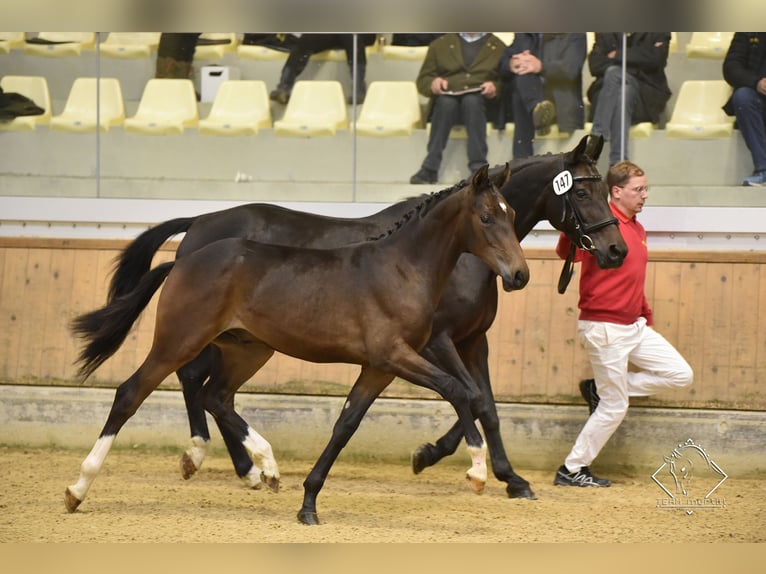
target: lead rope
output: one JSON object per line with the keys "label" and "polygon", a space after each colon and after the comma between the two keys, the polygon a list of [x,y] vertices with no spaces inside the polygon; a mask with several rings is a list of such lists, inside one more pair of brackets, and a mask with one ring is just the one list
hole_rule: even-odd
{"label": "lead rope", "polygon": [[574,242],[571,242],[571,247],[563,266],[558,283],[558,294],[564,294],[572,278],[574,270],[574,261],[577,247]]}

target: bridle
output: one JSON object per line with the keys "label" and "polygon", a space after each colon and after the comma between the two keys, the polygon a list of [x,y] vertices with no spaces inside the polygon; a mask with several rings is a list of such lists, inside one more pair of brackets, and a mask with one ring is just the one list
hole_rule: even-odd
{"label": "bridle", "polygon": [[612,224],[618,225],[618,220],[612,215],[597,222],[589,224],[585,222],[576,205],[570,198],[570,194],[575,190],[577,182],[588,181],[602,181],[601,174],[592,174],[588,175],[572,176],[572,185],[568,190],[561,194],[562,200],[562,226],[569,216],[574,222],[574,226],[577,237],[577,243],[573,242],[562,269],[558,284],[558,293],[564,294],[574,272],[574,260],[577,246],[589,252],[595,251],[595,244],[589,234]]}

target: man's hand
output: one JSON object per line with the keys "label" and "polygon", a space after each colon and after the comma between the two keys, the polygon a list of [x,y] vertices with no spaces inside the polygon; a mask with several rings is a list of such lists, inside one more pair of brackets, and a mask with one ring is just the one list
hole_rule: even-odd
{"label": "man's hand", "polygon": [[542,71],[542,62],[535,56],[528,51],[530,50],[526,50],[518,54],[513,55],[510,60],[510,70],[517,75],[523,75],[531,73],[538,74]]}
{"label": "man's hand", "polygon": [[481,84],[481,95],[487,99],[492,99],[496,97],[497,93],[496,87],[494,83],[490,81],[488,81]]}
{"label": "man's hand", "polygon": [[437,95],[441,95],[448,90],[448,83],[446,79],[441,77],[435,77],[431,84],[431,90],[433,94]]}

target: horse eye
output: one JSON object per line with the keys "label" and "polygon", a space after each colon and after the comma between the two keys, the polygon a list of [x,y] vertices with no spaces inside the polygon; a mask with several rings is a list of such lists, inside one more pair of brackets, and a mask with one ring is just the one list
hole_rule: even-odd
{"label": "horse eye", "polygon": [[578,198],[583,198],[587,196],[588,195],[587,191],[583,188],[578,188],[575,192]]}
{"label": "horse eye", "polygon": [[487,214],[481,214],[480,217],[480,221],[485,224],[490,223],[491,219],[491,217]]}

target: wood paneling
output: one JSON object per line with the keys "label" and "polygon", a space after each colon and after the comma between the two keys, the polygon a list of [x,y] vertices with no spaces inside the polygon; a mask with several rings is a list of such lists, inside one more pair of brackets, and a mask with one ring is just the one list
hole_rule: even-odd
{"label": "wood paneling", "polygon": [[[667,252],[652,253],[647,271],[646,293],[655,313],[656,328],[679,349],[695,370],[695,382],[690,388],[641,400],[645,405],[766,410],[766,395],[763,390],[766,368],[766,252]],[[0,243],[0,383],[80,384],[73,364],[78,352],[78,342],[67,329],[72,317],[103,305],[114,260],[126,242],[110,241],[1,238]],[[563,296],[555,290],[561,263],[548,249],[525,249],[533,276],[526,290],[501,294],[497,319],[489,333],[489,363],[495,394],[500,401],[580,403],[577,381],[589,375],[589,364],[576,338],[577,308],[577,275]],[[357,365],[310,364],[277,354],[244,388],[249,391],[346,394],[359,372]],[[151,345],[156,304],[156,296],[120,350],[84,384],[116,387],[138,367]],[[398,380],[386,391],[387,396],[432,397],[432,393]],[[170,243],[159,252],[154,263],[172,259],[176,243]],[[170,377],[163,386],[176,386],[175,377]]]}

